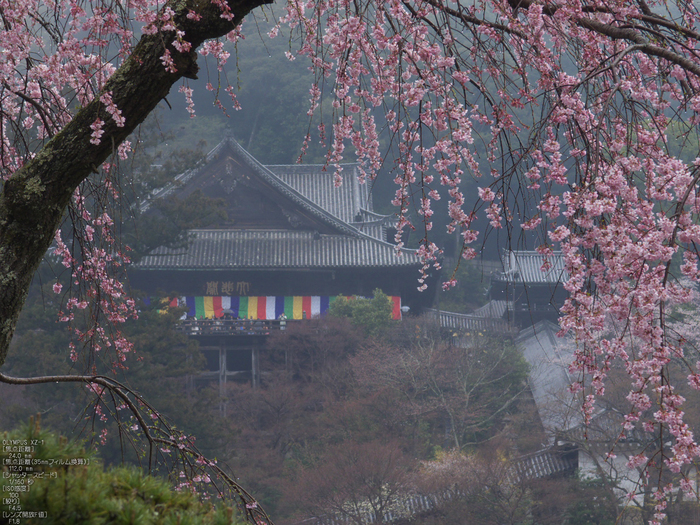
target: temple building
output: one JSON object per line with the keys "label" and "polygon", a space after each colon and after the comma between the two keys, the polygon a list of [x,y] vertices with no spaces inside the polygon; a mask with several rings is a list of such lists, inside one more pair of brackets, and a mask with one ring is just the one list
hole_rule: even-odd
{"label": "temple building", "polygon": [[405,250],[397,257],[394,244],[393,217],[374,213],[369,184],[359,184],[356,165],[344,165],[344,182],[339,188],[335,187],[333,174],[319,165],[263,166],[231,138],[227,138],[211,151],[202,165],[177,177],[176,182],[158,193],[154,198],[184,198],[198,189],[207,197],[224,199],[227,218],[205,229],[190,230],[188,246],[179,249],[157,248],[130,269],[132,285],[147,292],[176,292],[178,296],[266,297],[359,295],[370,296],[375,288],[380,288],[388,295],[398,297],[415,312],[430,304],[433,297],[417,291],[418,263],[414,250]]}
{"label": "temple building", "polygon": [[[199,337],[212,371],[223,374],[248,370],[256,375],[255,350],[261,346],[252,336],[263,334],[282,318],[290,320],[310,318],[323,314],[337,296],[371,296],[377,287],[392,298],[397,319],[408,306],[412,313],[419,313],[432,303],[437,275],[432,277],[428,292],[417,291],[420,264],[414,250],[405,249],[397,256],[392,217],[374,212],[370,186],[358,182],[358,165],[343,165],[343,185],[336,187],[332,170],[320,165],[264,165],[254,158],[231,137],[226,137],[199,166],[178,176],[174,183],[156,193],[141,209],[148,213],[154,199],[183,199],[197,191],[210,198],[223,199],[226,217],[206,228],[190,230],[187,244],[181,248],[158,247],[129,269],[131,285],[148,294],[175,297],[173,303],[185,308],[190,321],[212,320],[211,324],[191,323],[191,335]],[[218,320],[243,319],[258,322],[257,330],[215,330]],[[206,351],[218,347],[218,360]],[[238,355],[244,346],[249,357]],[[252,337],[234,337],[238,332]]]}
{"label": "temple building", "polygon": [[490,301],[489,306],[495,311],[496,307],[501,308],[497,316],[506,320],[514,326],[525,327],[531,326],[541,321],[557,322],[560,310],[569,294],[563,286],[567,276],[565,271],[563,257],[559,251],[546,258],[537,251],[508,251],[503,260],[504,270],[492,276],[489,293]]}

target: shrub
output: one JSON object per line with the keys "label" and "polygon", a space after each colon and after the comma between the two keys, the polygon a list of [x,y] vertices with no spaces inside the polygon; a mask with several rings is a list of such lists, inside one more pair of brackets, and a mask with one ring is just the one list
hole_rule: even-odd
{"label": "shrub", "polygon": [[[86,523],[97,525],[104,523],[160,525],[174,524],[189,525],[243,524],[232,507],[203,501],[191,492],[174,490],[166,480],[149,475],[133,467],[104,468],[98,459],[79,445],[40,429],[38,423],[30,420],[30,424],[19,430],[3,433],[2,465],[3,522],[48,525],[69,523],[75,525]],[[29,452],[13,446],[30,446]]]}

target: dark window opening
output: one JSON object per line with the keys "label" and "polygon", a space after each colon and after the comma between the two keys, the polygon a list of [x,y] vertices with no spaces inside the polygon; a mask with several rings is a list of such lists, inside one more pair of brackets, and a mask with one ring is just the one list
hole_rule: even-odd
{"label": "dark window opening", "polygon": [[205,358],[206,362],[205,370],[213,372],[219,371],[219,364],[220,366],[219,357],[219,350],[209,350],[203,349],[202,352]]}
{"label": "dark window opening", "polygon": [[226,356],[226,367],[228,372],[247,371],[252,370],[252,353],[250,349],[246,349],[236,350],[228,349]]}

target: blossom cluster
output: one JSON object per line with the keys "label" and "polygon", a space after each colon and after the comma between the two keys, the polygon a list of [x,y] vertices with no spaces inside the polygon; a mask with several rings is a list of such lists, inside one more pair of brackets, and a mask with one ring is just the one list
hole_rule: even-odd
{"label": "blossom cluster", "polygon": [[[609,370],[618,362],[628,372],[630,387],[624,430],[640,425],[643,430],[663,433],[661,456],[668,471],[683,473],[700,454],[697,442],[683,415],[684,399],[668,374],[671,365],[685,365],[689,388],[700,389],[700,372],[682,330],[672,329],[669,315],[689,302],[700,277],[700,144],[700,11],[693,1],[681,0],[670,8],[659,0],[642,2],[602,1],[521,2],[515,10],[508,0],[485,0],[471,4],[446,0],[289,0],[273,36],[285,25],[299,33],[298,47],[287,55],[307,57],[316,76],[310,91],[310,115],[320,110],[322,93],[330,93],[333,123],[319,126],[319,139],[329,141],[327,161],[338,185],[344,183],[341,165],[351,155],[360,162],[361,182],[372,181],[384,166],[384,152],[393,149],[398,251],[406,230],[420,230],[421,290],[431,270],[440,267],[441,250],[432,240],[436,200],[446,199],[447,232],[459,236],[462,257],[473,258],[483,229],[504,229],[510,236],[519,231],[547,258],[560,249],[566,263],[568,300],[561,310],[561,333],[574,336],[578,348],[571,372],[579,375],[586,419],[595,415],[597,397],[604,394]],[[192,45],[178,20],[199,21],[196,10],[176,14],[179,3],[154,0],[87,2],[80,0],[0,0],[4,28],[0,29],[0,125],[0,177],[7,179],[72,119],[75,110],[98,98],[100,110],[86,123],[85,140],[98,147],[108,136],[108,129],[125,125],[117,93],[104,92],[104,85],[142,35],[167,35],[169,44],[160,58],[162,68],[175,73],[179,54],[192,52]],[[72,275],[53,286],[56,293],[76,292],[65,300],[61,319],[72,323],[81,311],[96,322],[75,329],[71,355],[77,359],[84,348],[95,354],[108,347],[115,351],[117,367],[131,348],[114,327],[136,313],[115,275],[129,259],[116,241],[112,222],[102,203],[116,198],[108,165],[101,180],[90,181],[76,194],[72,209],[73,244],[57,232],[55,254]],[[200,47],[200,54],[223,69],[229,56],[223,42],[213,40]],[[655,486],[658,522],[671,489]],[[235,20],[229,1],[211,0],[225,20]],[[191,88],[182,86],[189,113],[195,115]],[[230,43],[242,38],[239,28],[226,37]],[[633,459],[633,465],[642,468],[647,454]],[[130,150],[127,144],[118,151],[122,159]],[[234,89],[225,89],[236,107]]]}
{"label": "blossom cluster", "polygon": [[[77,242],[77,250],[70,250],[63,239],[61,229],[56,232],[53,253],[70,272],[69,285],[72,293],[66,299],[59,315],[62,322],[70,323],[75,339],[70,344],[70,357],[74,362],[78,360],[81,349],[88,353],[84,356],[91,363],[104,348],[113,352],[111,362],[113,368],[123,368],[128,355],[134,347],[122,334],[118,326],[128,319],[138,317],[134,300],[129,297],[118,275],[123,272],[123,265],[129,262],[129,257],[120,246],[113,232],[114,223],[105,208],[96,217],[88,209],[87,198],[81,190],[77,190],[74,199],[72,214],[73,237]],[[59,295],[63,290],[63,284],[56,282],[52,290]],[[112,199],[117,193],[107,182],[101,187],[110,189]],[[81,323],[76,322],[76,312],[81,312]],[[91,204],[99,206],[99,200]]]}
{"label": "blossom cluster", "polygon": [[[473,5],[445,1],[369,2],[289,0],[282,20],[302,35],[297,54],[309,57],[318,77],[311,91],[310,114],[320,108],[321,84],[331,84],[334,121],[327,162],[336,168],[336,182],[342,182],[339,164],[348,154],[349,144],[362,167],[362,180],[375,178],[381,165],[377,143],[382,137],[396,153],[395,168],[398,248],[402,247],[402,230],[420,228],[423,236],[418,252],[422,264],[421,289],[432,264],[439,266],[440,249],[431,241],[435,201],[447,196],[448,232],[462,235],[462,256],[474,257],[479,232],[474,227],[477,220],[491,229],[524,230],[539,252],[548,257],[560,249],[566,264],[568,299],[561,311],[561,335],[572,334],[578,346],[571,372],[581,378],[575,389],[585,390],[583,408],[587,421],[595,414],[597,398],[604,394],[609,369],[619,362],[630,376],[630,406],[622,432],[640,423],[643,429],[668,434],[671,447],[660,452],[670,472],[681,473],[700,457],[700,449],[683,415],[683,398],[669,379],[669,368],[673,363],[685,365],[690,387],[700,388],[700,366],[685,351],[687,341],[670,328],[669,313],[690,301],[692,290],[700,280],[700,194],[700,145],[697,140],[700,117],[700,12],[693,2],[680,2],[677,10],[667,10],[663,2],[636,3],[626,2],[524,2],[518,10],[505,0],[490,0]],[[669,491],[657,490],[659,520]],[[465,187],[476,179],[478,196],[465,194]],[[678,259],[686,285],[672,271]],[[634,458],[635,468],[651,458],[651,454]]]}

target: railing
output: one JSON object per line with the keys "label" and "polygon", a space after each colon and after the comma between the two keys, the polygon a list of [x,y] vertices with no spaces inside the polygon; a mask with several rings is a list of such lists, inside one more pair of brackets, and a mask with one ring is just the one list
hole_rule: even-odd
{"label": "railing", "polygon": [[516,459],[512,463],[511,470],[508,477],[510,482],[515,483],[542,478],[551,477],[565,473],[572,474],[578,466],[577,452],[570,450],[545,449]]}
{"label": "railing", "polygon": [[[544,478],[574,473],[578,465],[575,452],[552,449],[546,449],[512,460],[503,480],[504,484],[516,484]],[[382,523],[389,523],[402,519],[415,520],[416,516],[429,512],[456,497],[460,497],[460,492],[449,491],[439,494],[424,495],[414,494],[406,494],[397,497],[388,510],[382,515]],[[294,525],[347,525],[360,521],[367,525],[377,524],[377,517],[374,512],[367,510],[366,512],[352,520],[341,514],[327,515],[298,522]]]}
{"label": "railing", "polygon": [[[515,304],[515,310],[519,312],[526,311],[538,311],[553,312],[558,313],[559,309],[551,303],[539,303],[532,301],[534,302],[523,302]],[[509,303],[508,308],[509,311],[513,311],[513,305]]]}
{"label": "railing", "polygon": [[485,317],[478,317],[473,315],[426,309],[426,314],[437,318],[441,327],[446,328],[465,331],[506,333],[512,331],[512,327],[505,321],[501,319]]}
{"label": "railing", "polygon": [[261,320],[239,319],[186,319],[179,322],[177,329],[192,336],[235,336],[268,335],[272,332],[286,329],[290,324],[300,322],[297,320]]}

